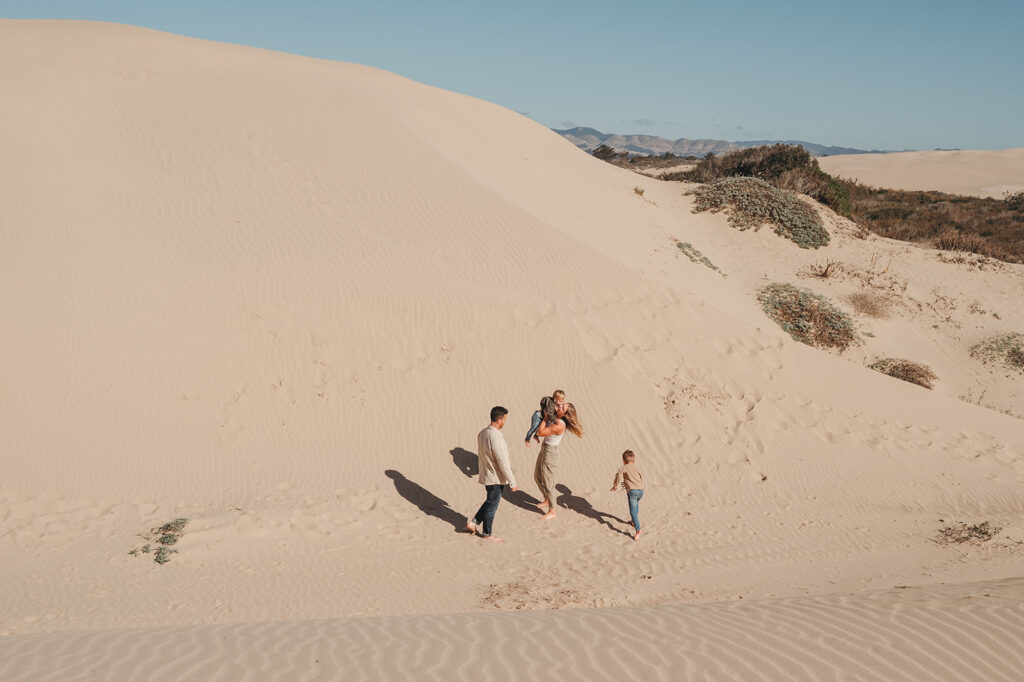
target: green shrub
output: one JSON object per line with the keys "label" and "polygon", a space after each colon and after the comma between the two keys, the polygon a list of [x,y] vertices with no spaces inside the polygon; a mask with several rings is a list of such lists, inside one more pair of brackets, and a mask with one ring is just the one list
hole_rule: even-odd
{"label": "green shrub", "polygon": [[938,379],[937,375],[927,366],[904,359],[886,358],[877,361],[869,366],[872,369],[892,377],[930,389],[933,387],[933,382]]}
{"label": "green shrub", "polygon": [[733,177],[723,179],[697,188],[688,193],[696,197],[694,212],[710,211],[716,212],[729,208],[729,223],[741,230],[752,228],[757,229],[765,223],[773,223],[776,233],[793,241],[802,248],[817,248],[829,244],[829,235],[816,211],[790,192],[779,189],[758,178],[746,177]]}
{"label": "green shrub", "polygon": [[1010,333],[989,338],[969,349],[972,356],[986,364],[995,363],[1020,372],[1024,372],[1024,334],[1016,333]]}
{"label": "green shrub", "polygon": [[776,179],[788,171],[801,168],[818,168],[817,163],[805,148],[795,145],[773,144],[734,150],[718,156],[710,154],[694,168],[680,174],[680,179],[696,182],[705,183],[728,177],[756,177],[766,180]]}
{"label": "green shrub", "polygon": [[846,188],[840,181],[818,168],[815,161],[815,166],[789,170],[770,182],[775,186],[804,194],[827,206],[841,216],[850,217],[852,208],[850,196]]}
{"label": "green shrub", "polygon": [[856,329],[850,317],[831,303],[828,299],[807,289],[784,283],[772,283],[759,290],[758,299],[768,316],[796,340],[815,347],[838,348],[841,352],[856,341]]}

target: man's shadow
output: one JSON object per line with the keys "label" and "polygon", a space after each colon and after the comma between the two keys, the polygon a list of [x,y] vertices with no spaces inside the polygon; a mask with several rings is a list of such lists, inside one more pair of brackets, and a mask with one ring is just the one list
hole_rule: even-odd
{"label": "man's shadow", "polygon": [[583,497],[573,495],[571,490],[563,484],[556,484],[556,489],[560,494],[556,500],[556,505],[570,509],[586,517],[594,519],[616,532],[631,537],[629,533],[621,530],[613,525],[608,519],[612,519],[626,525],[630,523],[614,515],[598,511]]}
{"label": "man's shadow", "polygon": [[[478,455],[457,446],[450,451],[454,463],[464,475],[470,478],[474,478],[479,475]],[[502,497],[514,505],[528,511],[539,514],[544,513],[536,506],[541,501],[534,498],[521,489],[514,492],[510,491],[506,488],[503,492]]]}
{"label": "man's shadow", "polygon": [[451,524],[456,531],[463,531],[466,527],[468,521],[467,517],[450,508],[447,502],[433,494],[418,484],[408,479],[398,471],[388,469],[384,474],[393,480],[397,492],[405,499],[416,506],[424,513]]}

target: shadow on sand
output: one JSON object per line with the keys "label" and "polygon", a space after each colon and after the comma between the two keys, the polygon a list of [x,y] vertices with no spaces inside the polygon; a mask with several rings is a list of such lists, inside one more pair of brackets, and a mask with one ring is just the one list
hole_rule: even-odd
{"label": "shadow on sand", "polygon": [[571,490],[563,484],[556,484],[555,488],[560,494],[556,500],[556,505],[576,512],[588,518],[596,520],[615,532],[631,537],[629,533],[614,526],[609,519],[617,521],[628,526],[629,522],[611,514],[600,512],[595,509],[588,500],[580,496],[573,495]]}
{"label": "shadow on sand", "polygon": [[389,469],[385,471],[385,475],[393,481],[397,492],[405,499],[416,506],[424,513],[452,525],[455,531],[464,531],[468,520],[467,517],[450,508],[447,502],[427,490],[418,484],[408,479],[398,471]]}
{"label": "shadow on sand", "polygon": [[[478,455],[457,446],[450,451],[455,466],[467,477],[474,478],[479,475]],[[536,505],[541,501],[526,493],[522,489],[512,492],[506,487],[503,491],[502,497],[514,505],[532,513],[541,514],[541,510]]]}

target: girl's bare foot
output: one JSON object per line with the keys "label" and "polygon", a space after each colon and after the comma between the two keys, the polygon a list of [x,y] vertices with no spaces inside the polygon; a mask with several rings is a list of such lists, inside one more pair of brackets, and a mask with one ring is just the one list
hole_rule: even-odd
{"label": "girl's bare foot", "polygon": [[550,503],[545,502],[541,501],[535,505],[538,509],[545,513],[550,511]]}
{"label": "girl's bare foot", "polygon": [[541,518],[545,520],[549,520],[555,518],[556,514],[554,510],[552,509],[543,514]]}
{"label": "girl's bare foot", "polygon": [[638,540],[639,536],[644,532],[641,530],[639,531],[637,531],[633,538],[634,541]]}
{"label": "girl's bare foot", "polygon": [[496,536],[487,536],[483,538],[483,540],[500,543],[503,542],[503,539],[495,537]]}

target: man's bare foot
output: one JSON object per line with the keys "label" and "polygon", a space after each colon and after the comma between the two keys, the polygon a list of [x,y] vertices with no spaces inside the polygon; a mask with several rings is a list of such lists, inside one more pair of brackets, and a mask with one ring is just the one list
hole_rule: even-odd
{"label": "man's bare foot", "polygon": [[639,536],[644,532],[641,530],[639,531],[637,531],[633,538],[634,541],[638,540]]}
{"label": "man's bare foot", "polygon": [[500,543],[505,541],[503,539],[495,537],[496,536],[487,536],[482,538],[483,540]]}
{"label": "man's bare foot", "polygon": [[552,509],[543,514],[541,518],[545,520],[549,520],[555,518],[556,514],[554,510]]}
{"label": "man's bare foot", "polygon": [[476,525],[471,522],[467,522],[467,524],[463,531],[468,533],[475,534],[477,529]]}

